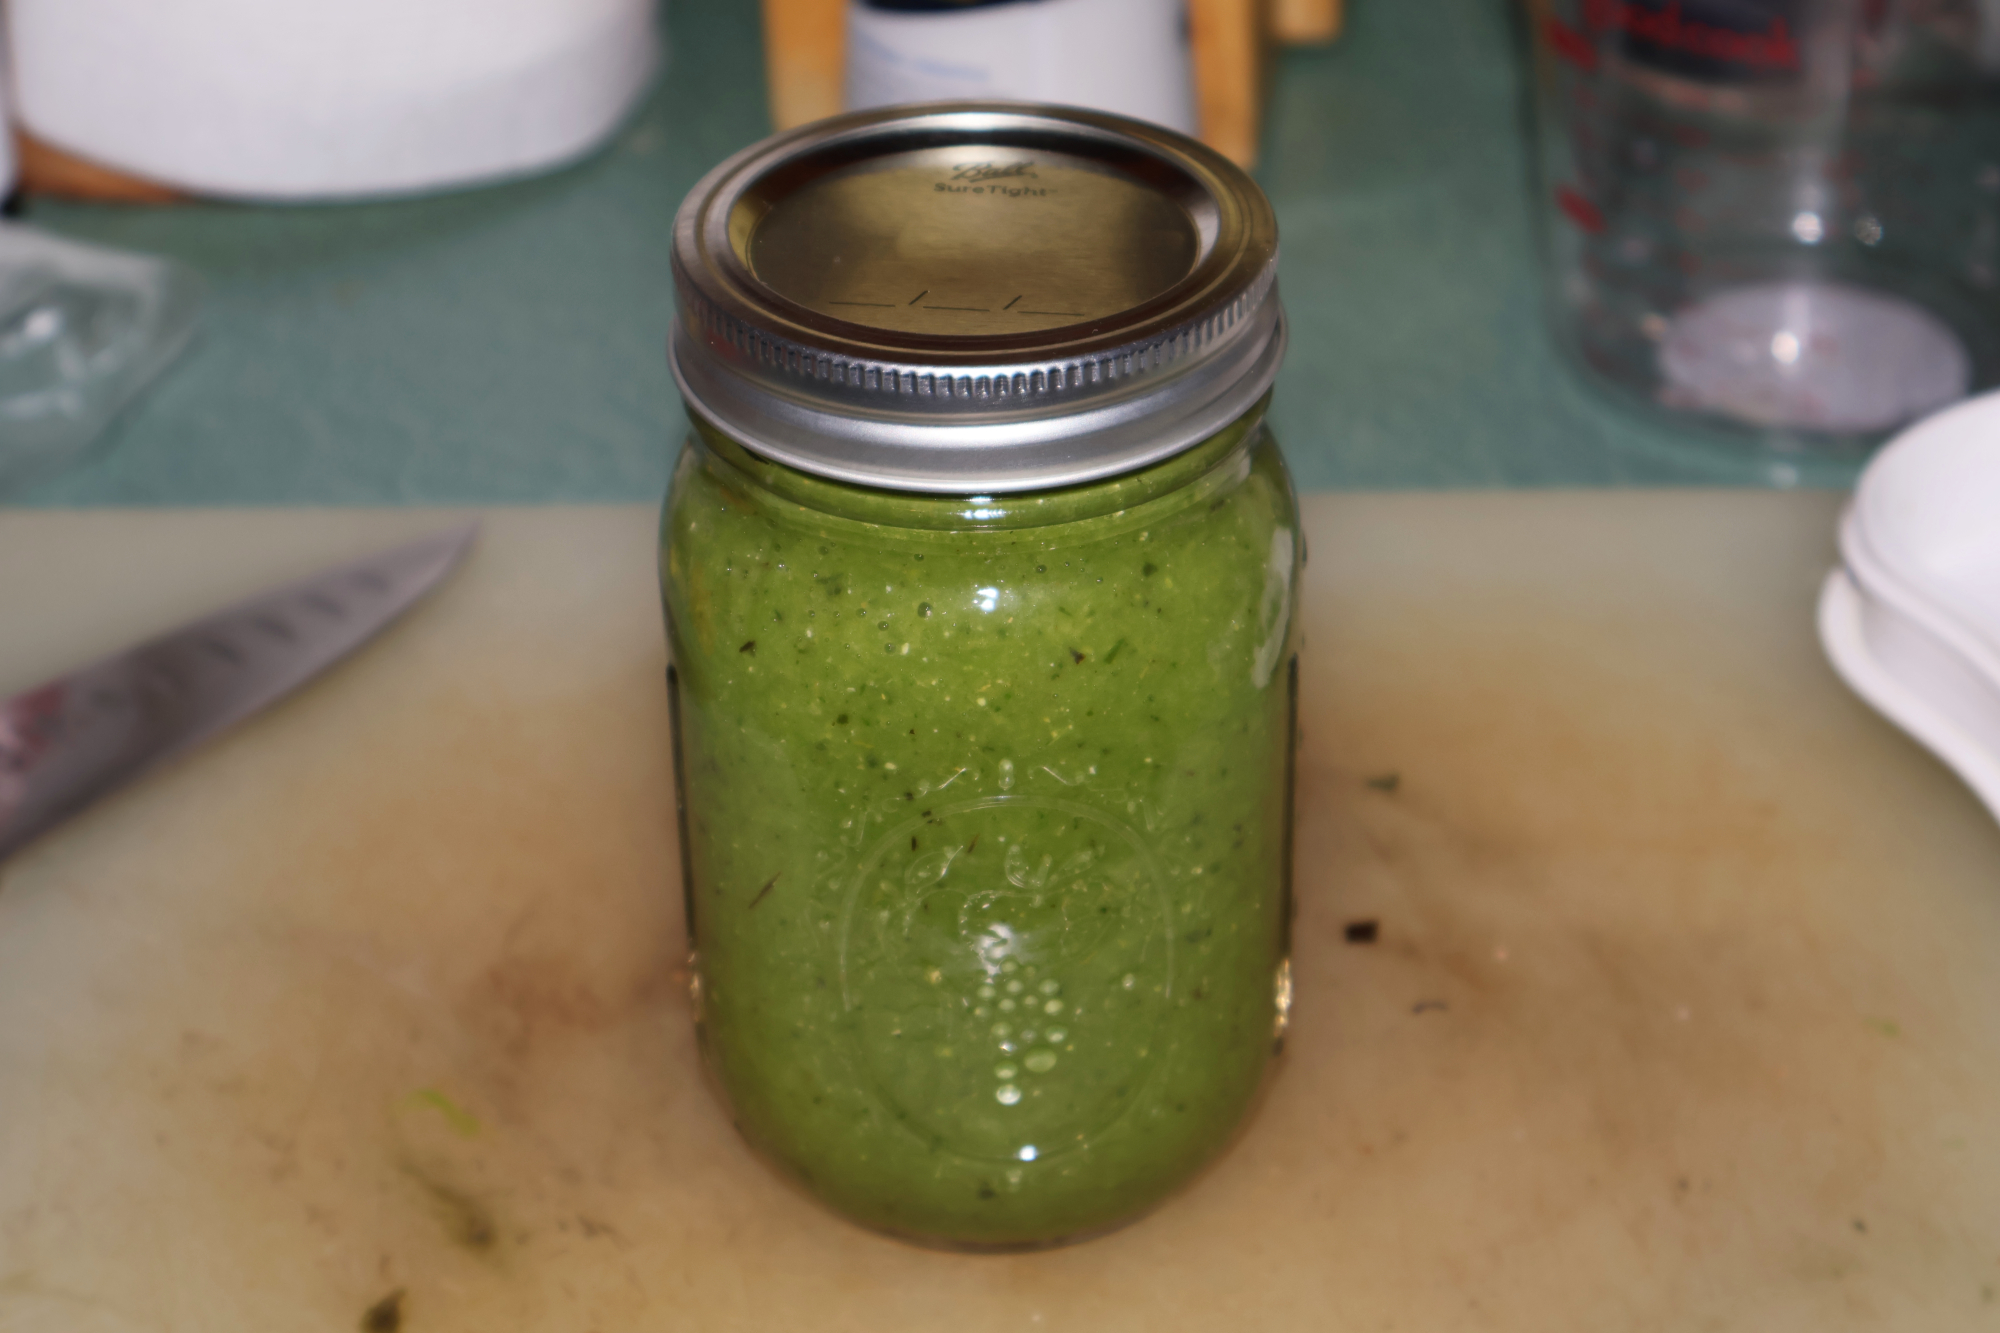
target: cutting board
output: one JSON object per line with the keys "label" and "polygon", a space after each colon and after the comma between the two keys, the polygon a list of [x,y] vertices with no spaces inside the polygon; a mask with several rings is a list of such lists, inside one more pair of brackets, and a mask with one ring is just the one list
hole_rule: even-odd
{"label": "cutting board", "polygon": [[[1835,497],[1740,493],[1318,497],[1309,500],[1295,1012],[1290,1047],[1252,1124],[1226,1156],[1152,1217],[1089,1245],[1013,1258],[935,1254],[855,1230],[784,1185],[746,1152],[696,1070],[683,970],[650,511],[623,508],[498,511],[458,579],[372,648],[253,723],[95,810],[0,869],[0,1329],[8,1333],[750,1329],[1802,1330],[2000,1327],[2000,830],[1941,767],[1845,693],[1812,638],[1813,592],[1832,555]],[[265,583],[442,523],[435,512],[0,513],[0,690],[8,690]]]}

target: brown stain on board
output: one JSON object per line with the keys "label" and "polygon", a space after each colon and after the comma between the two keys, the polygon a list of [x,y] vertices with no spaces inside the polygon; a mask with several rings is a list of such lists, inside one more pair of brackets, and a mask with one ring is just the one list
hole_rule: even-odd
{"label": "brown stain on board", "polygon": [[403,1304],[406,1292],[400,1288],[389,1293],[368,1307],[358,1324],[362,1333],[399,1333],[403,1325]]}
{"label": "brown stain on board", "polygon": [[458,1007],[467,1031],[482,1034],[498,1053],[511,1060],[523,1060],[548,1043],[600,1032],[652,1016],[683,990],[674,984],[675,970],[668,956],[660,954],[635,975],[598,979],[582,961],[565,956],[522,953],[499,958],[478,979]]}
{"label": "brown stain on board", "polygon": [[490,1207],[467,1192],[436,1178],[428,1169],[406,1162],[402,1169],[422,1192],[430,1209],[447,1238],[454,1244],[476,1255],[490,1256],[501,1240],[500,1228]]}
{"label": "brown stain on board", "polygon": [[[1582,1329],[1969,1327],[1992,1273],[1990,1110],[2000,1109],[2000,1047],[1975,1020],[2000,994],[1957,962],[1926,968],[1901,919],[1949,910],[1938,848],[1967,834],[1925,804],[1948,795],[1825,692],[1816,709],[1772,710],[1767,696],[1822,690],[1791,658],[1730,657],[1693,617],[1652,625],[1564,579],[1539,572],[1508,596],[1423,560],[1449,524],[1403,536],[1378,522],[1364,541],[1394,544],[1413,572],[1355,574],[1357,535],[1316,528],[1314,578],[1336,579],[1306,626],[1293,1025],[1280,1071],[1252,1129],[1192,1190],[1137,1227],[1072,1250],[996,1260],[921,1253],[854,1231],[780,1185],[742,1149],[702,1080],[675,964],[681,945],[658,655],[619,629],[550,636],[583,580],[443,637],[359,659],[367,685],[273,717],[266,741],[218,746],[202,775],[213,809],[133,813],[121,892],[84,858],[29,866],[28,891],[86,883],[96,943],[73,996],[118,1025],[51,1050],[52,1099],[75,1094],[75,1122],[37,1124],[38,1178],[49,1201],[86,1193],[106,1145],[148,1145],[119,1169],[138,1216],[184,1213],[205,1247],[265,1276],[215,1304],[218,1328],[284,1325],[302,1309],[337,1327],[394,1287],[422,1293],[421,1327],[902,1326],[1127,1328],[1251,1319],[1271,1327]],[[0,1251],[45,1255],[112,1243],[137,1221],[99,1213],[88,1230],[57,1230],[46,1202],[32,1220],[0,1211]],[[198,1272],[168,1233],[123,1245],[136,1272]],[[479,1115],[470,1139],[409,1097],[432,1086]],[[1827,754],[1905,765],[1871,787]],[[1349,946],[1347,925],[1378,922],[1371,947]],[[1511,570],[1524,560],[1500,544],[1480,562]],[[655,615],[643,585],[618,614]],[[1981,939],[1976,905],[1956,935]],[[200,1210],[174,1190],[201,1181]]]}
{"label": "brown stain on board", "polygon": [[[1699,625],[1673,636],[1541,606],[1519,620],[1489,602],[1435,597],[1308,633],[1366,647],[1308,657],[1306,732],[1334,743],[1308,747],[1300,864],[1336,867],[1301,898],[1300,946],[1295,1013],[1335,1023],[1344,1060],[1286,1074],[1307,1084],[1294,1106],[1348,1101],[1369,1174],[1434,1171],[1455,1157],[1476,1197],[1507,1197],[1514,1220],[1454,1264],[1459,1279],[1505,1291],[1523,1246],[1589,1226],[1616,1226],[1675,1271],[1692,1267],[1741,1210],[1775,1206],[1832,1218],[1885,1191],[1901,1193],[1905,1222],[1929,1243],[1949,1243],[1891,1173],[1899,1129],[1879,1093],[1912,1071],[1907,1053],[1858,1040],[1857,1009],[1911,1003],[1907,977],[1883,965],[1865,934],[1830,933],[1819,900],[1831,884],[1869,877],[1839,826],[1853,772],[1769,760],[1802,740],[1743,707],[1756,688],[1703,660]],[[1780,1234],[1733,1241],[1748,1262],[1818,1280],[1861,1273],[1859,1260],[1828,1265],[1802,1238]],[[1329,948],[1358,917],[1380,918],[1383,944],[1365,952]],[[1413,1161],[1416,1144],[1485,1143],[1484,1154]],[[1668,1209],[1665,1181],[1700,1182]],[[1692,1286],[1670,1291],[1676,1309],[1704,1303]],[[1394,801],[1367,773],[1399,772]],[[1844,1255],[1853,1235],[1826,1242]]]}

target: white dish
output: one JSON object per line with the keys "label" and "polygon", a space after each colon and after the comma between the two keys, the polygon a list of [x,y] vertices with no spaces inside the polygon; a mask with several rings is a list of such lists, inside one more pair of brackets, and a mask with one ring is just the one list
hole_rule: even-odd
{"label": "white dish", "polygon": [[1880,601],[1863,592],[1843,569],[1833,571],[1823,587],[1819,607],[1819,630],[1824,646],[1839,674],[1856,693],[1949,765],[2000,819],[2000,739],[1995,739],[1993,718],[2000,713],[2000,681],[1972,672],[1939,641]]}
{"label": "white dish", "polygon": [[1831,573],[1822,591],[1818,618],[1822,641],[1838,672],[1857,693],[1949,764],[2000,818],[2000,394],[1988,394],[1921,421],[1891,442],[1863,474],[1841,529],[1842,568]]}

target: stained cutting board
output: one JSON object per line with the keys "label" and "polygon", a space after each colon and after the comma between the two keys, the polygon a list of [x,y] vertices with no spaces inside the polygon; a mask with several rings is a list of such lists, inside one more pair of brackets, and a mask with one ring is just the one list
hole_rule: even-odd
{"label": "stained cutting board", "polygon": [[[275,710],[0,866],[0,1332],[9,1333],[751,1329],[1757,1330],[2000,1327],[2000,830],[1942,769],[1842,690],[1812,640],[1811,599],[1831,555],[1835,499],[1791,494],[1592,494],[1316,498],[1310,501],[1295,1020],[1285,1064],[1247,1135],[1188,1191],[1135,1227],[1075,1249],[1011,1258],[932,1254],[855,1230],[786,1188],[747,1154],[696,1073],[683,980],[650,513],[634,509],[500,511],[459,579],[372,649]],[[422,512],[0,513],[0,692],[236,595],[439,522]]]}

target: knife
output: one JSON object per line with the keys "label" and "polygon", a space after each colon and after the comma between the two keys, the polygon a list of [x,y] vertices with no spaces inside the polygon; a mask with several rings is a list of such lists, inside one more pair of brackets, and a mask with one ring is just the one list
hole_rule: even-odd
{"label": "knife", "polygon": [[0,702],[0,860],[91,803],[265,707],[359,648],[438,584],[462,558],[478,532],[476,521],[287,584]]}

